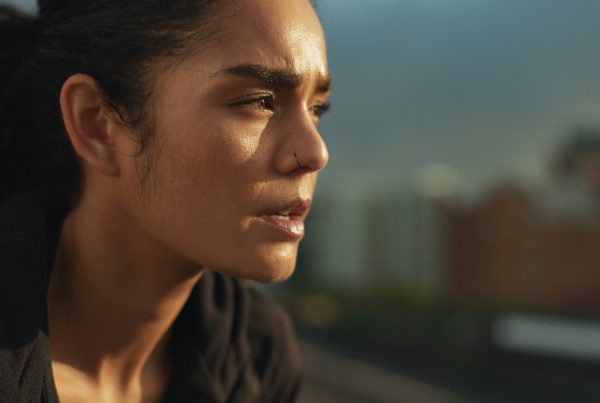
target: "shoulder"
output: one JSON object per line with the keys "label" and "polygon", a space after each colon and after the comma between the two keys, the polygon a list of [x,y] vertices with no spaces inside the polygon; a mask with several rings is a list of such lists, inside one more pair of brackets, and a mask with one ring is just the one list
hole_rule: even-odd
{"label": "shoulder", "polygon": [[253,379],[258,393],[258,402],[290,402],[294,401],[301,383],[301,359],[292,320],[286,310],[271,297],[261,290],[252,282],[212,272],[205,280],[212,288],[211,293],[215,304],[219,304],[222,309],[229,311],[228,317],[232,319],[229,327],[229,340],[236,340],[237,350],[241,357],[244,376],[246,380]]}
{"label": "shoulder", "polygon": [[0,401],[38,401],[42,391],[46,365],[49,361],[49,352],[47,348],[46,337],[41,330],[43,317],[45,310],[45,291],[47,284],[47,256],[46,221],[42,202],[39,196],[33,193],[20,193],[4,199],[0,202],[0,293]]}
{"label": "shoulder", "polygon": [[261,390],[261,402],[290,402],[294,400],[301,383],[301,358],[293,325],[289,315],[282,306],[252,284],[246,282],[249,308],[247,334],[253,366],[261,380],[262,385],[269,385]]}
{"label": "shoulder", "polygon": [[275,359],[279,356],[285,356],[288,360],[288,365],[299,367],[300,361],[300,355],[298,351],[296,338],[293,324],[288,313],[282,306],[256,287],[251,284],[246,284],[248,296],[249,309],[248,335],[252,345],[254,354],[256,360],[259,364],[270,358]]}
{"label": "shoulder", "polygon": [[186,401],[179,398],[183,396],[207,396],[207,401],[239,403],[286,403],[295,401],[301,378],[301,362],[292,321],[283,307],[248,281],[211,271],[207,271],[202,277],[177,321],[175,350],[179,379],[177,387],[178,398],[173,401]]}

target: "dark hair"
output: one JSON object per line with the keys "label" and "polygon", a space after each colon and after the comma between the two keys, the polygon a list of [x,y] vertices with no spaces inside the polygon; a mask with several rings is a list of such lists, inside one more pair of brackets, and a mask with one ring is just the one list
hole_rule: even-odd
{"label": "dark hair", "polygon": [[9,194],[19,190],[40,189],[63,208],[67,208],[71,198],[80,188],[82,176],[79,164],[63,126],[59,104],[59,93],[66,79],[75,73],[85,73],[94,78],[103,92],[107,104],[121,123],[134,128],[139,135],[140,154],[148,142],[153,127],[148,105],[151,94],[153,77],[170,57],[184,57],[195,48],[195,44],[211,39],[219,32],[217,9],[218,0],[87,0],[38,0],[39,15],[35,17],[7,6],[0,6],[0,123],[0,201]]}

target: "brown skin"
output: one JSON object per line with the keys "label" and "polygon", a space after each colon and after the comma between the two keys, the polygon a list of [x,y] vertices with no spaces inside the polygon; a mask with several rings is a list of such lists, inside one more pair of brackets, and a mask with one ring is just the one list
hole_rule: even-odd
{"label": "brown skin", "polygon": [[[288,238],[261,221],[258,216],[275,203],[312,198],[318,173],[328,161],[327,149],[315,126],[318,120],[317,108],[326,101],[328,73],[322,29],[314,10],[307,0],[243,0],[230,3],[235,12],[225,20],[222,38],[201,50],[196,56],[159,74],[151,103],[156,130],[151,147],[141,157],[134,157],[138,148],[131,130],[118,123],[107,109],[93,78],[79,73],[65,81],[60,99],[66,130],[82,164],[85,177],[83,195],[64,222],[49,289],[48,304],[52,367],[61,402],[158,402],[169,377],[169,361],[165,350],[171,326],[205,268],[264,282],[284,280],[293,273],[299,241]],[[223,70],[242,64],[263,66],[297,75],[301,79],[297,87],[276,87]],[[149,176],[141,178],[138,170],[145,159],[152,162]]]}

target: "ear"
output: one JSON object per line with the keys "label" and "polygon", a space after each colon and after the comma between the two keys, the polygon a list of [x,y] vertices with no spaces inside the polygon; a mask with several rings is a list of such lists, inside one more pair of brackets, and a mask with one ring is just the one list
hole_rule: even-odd
{"label": "ear", "polygon": [[95,80],[90,76],[83,74],[75,74],[67,79],[63,84],[60,95],[60,104],[64,123],[66,131],[75,150],[79,157],[93,168],[106,175],[113,176],[118,176],[120,172],[118,163],[116,141],[115,137],[117,125],[105,104],[102,92]]}

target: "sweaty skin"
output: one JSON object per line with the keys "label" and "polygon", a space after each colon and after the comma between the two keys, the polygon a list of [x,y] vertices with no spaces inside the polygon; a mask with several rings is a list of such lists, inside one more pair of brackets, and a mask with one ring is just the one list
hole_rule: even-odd
{"label": "sweaty skin", "polygon": [[[232,12],[224,21],[219,40],[203,47],[196,55],[160,73],[154,84],[151,105],[155,131],[150,148],[142,156],[134,157],[138,147],[130,130],[118,124],[102,105],[100,94],[92,78],[79,73],[66,80],[61,93],[61,106],[68,135],[83,165],[85,179],[82,197],[64,221],[49,288],[48,307],[52,368],[61,402],[152,402],[160,400],[169,376],[169,361],[165,348],[173,322],[205,268],[240,277],[266,282],[286,280],[294,270],[299,241],[265,221],[263,215],[297,200],[307,203],[313,196],[318,172],[325,167],[329,154],[316,126],[328,95],[329,81],[323,33],[314,9],[307,0],[243,0],[231,2]],[[148,161],[150,169],[147,176],[142,175]]]}

